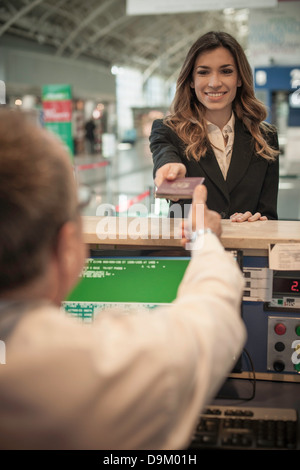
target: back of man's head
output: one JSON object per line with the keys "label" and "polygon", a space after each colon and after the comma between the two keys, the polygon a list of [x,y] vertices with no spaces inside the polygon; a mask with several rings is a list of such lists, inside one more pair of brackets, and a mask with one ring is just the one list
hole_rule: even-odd
{"label": "back of man's head", "polygon": [[55,249],[56,236],[64,223],[74,217],[76,212],[75,186],[70,159],[63,146],[56,137],[28,120],[23,112],[5,109],[0,109],[0,295],[27,284],[42,274],[47,264],[51,251]]}

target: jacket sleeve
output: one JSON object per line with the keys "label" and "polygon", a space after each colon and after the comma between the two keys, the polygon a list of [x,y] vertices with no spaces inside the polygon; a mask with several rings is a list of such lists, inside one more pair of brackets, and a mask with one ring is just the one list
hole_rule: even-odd
{"label": "jacket sleeve", "polygon": [[[267,217],[270,220],[278,220],[277,205],[278,194],[279,178],[279,154],[274,161],[269,162],[263,186],[261,192],[257,209],[262,215]],[[270,146],[279,151],[278,136],[276,130],[272,128],[267,137]]]}
{"label": "jacket sleeve", "polygon": [[154,120],[152,127],[151,133],[149,138],[150,142],[150,148],[152,155],[154,165],[153,172],[153,176],[155,177],[156,172],[159,168],[168,163],[183,163],[181,156],[180,143],[179,139],[176,135],[169,127],[164,124],[162,119]]}

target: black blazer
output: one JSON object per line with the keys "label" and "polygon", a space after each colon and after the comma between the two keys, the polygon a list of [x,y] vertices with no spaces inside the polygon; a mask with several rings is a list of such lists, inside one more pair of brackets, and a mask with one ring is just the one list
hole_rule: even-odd
{"label": "black blazer", "polygon": [[[235,118],[235,137],[231,161],[226,180],[225,181],[212,148],[209,148],[205,156],[200,158],[198,162],[193,159],[188,160],[184,153],[185,145],[175,132],[165,125],[161,119],[153,122],[152,131],[150,137],[150,148],[153,156],[154,170],[154,177],[158,168],[167,163],[183,163],[187,169],[186,177],[204,177],[208,193],[207,200],[207,208],[219,212],[222,218],[228,218],[236,212],[244,212],[249,211],[253,214],[258,212],[270,219],[277,219],[277,203],[279,176],[279,161],[278,157],[274,162],[270,162],[256,154],[252,136],[239,119]],[[276,130],[269,124],[268,132],[265,136],[272,148],[278,149],[278,140]],[[186,205],[184,214],[179,216],[185,216],[191,200],[178,201],[181,206]]]}

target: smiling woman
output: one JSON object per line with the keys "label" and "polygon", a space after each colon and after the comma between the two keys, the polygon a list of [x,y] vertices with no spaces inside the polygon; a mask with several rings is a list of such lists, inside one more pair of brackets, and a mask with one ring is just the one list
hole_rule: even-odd
{"label": "smiling woman", "polygon": [[[154,121],[150,138],[150,147],[153,155],[155,184],[159,186],[164,179],[174,180],[178,177],[204,177],[208,192],[207,204],[209,208],[220,213],[222,217],[239,222],[272,219],[277,219],[277,201],[279,172],[277,132],[274,127],[264,122],[267,114],[264,105],[255,97],[251,67],[242,48],[234,38],[227,33],[210,32],[199,38],[189,50],[178,78],[175,97],[172,106],[170,115],[163,120]],[[190,201],[178,201],[182,208],[182,216],[186,215]]]}

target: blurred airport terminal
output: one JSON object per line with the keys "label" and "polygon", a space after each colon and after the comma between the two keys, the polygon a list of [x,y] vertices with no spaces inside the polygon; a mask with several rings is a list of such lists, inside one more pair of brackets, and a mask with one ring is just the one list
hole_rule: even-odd
{"label": "blurred airport terminal", "polygon": [[155,200],[149,137],[152,121],[167,114],[174,93],[176,81],[183,60],[191,44],[200,36],[210,30],[224,30],[235,36],[245,49],[253,71],[256,94],[267,106],[269,122],[277,126],[281,152],[280,159],[279,218],[283,220],[300,220],[300,1],[270,0],[248,1],[194,0],[88,0],[0,0],[0,103],[28,113],[38,124],[48,128],[60,136],[69,150],[78,181],[87,185],[92,193],[91,202],[85,210],[85,215],[99,215],[99,208],[105,204],[118,215],[133,214],[145,208],[150,215],[165,215],[167,211],[166,201]]}

